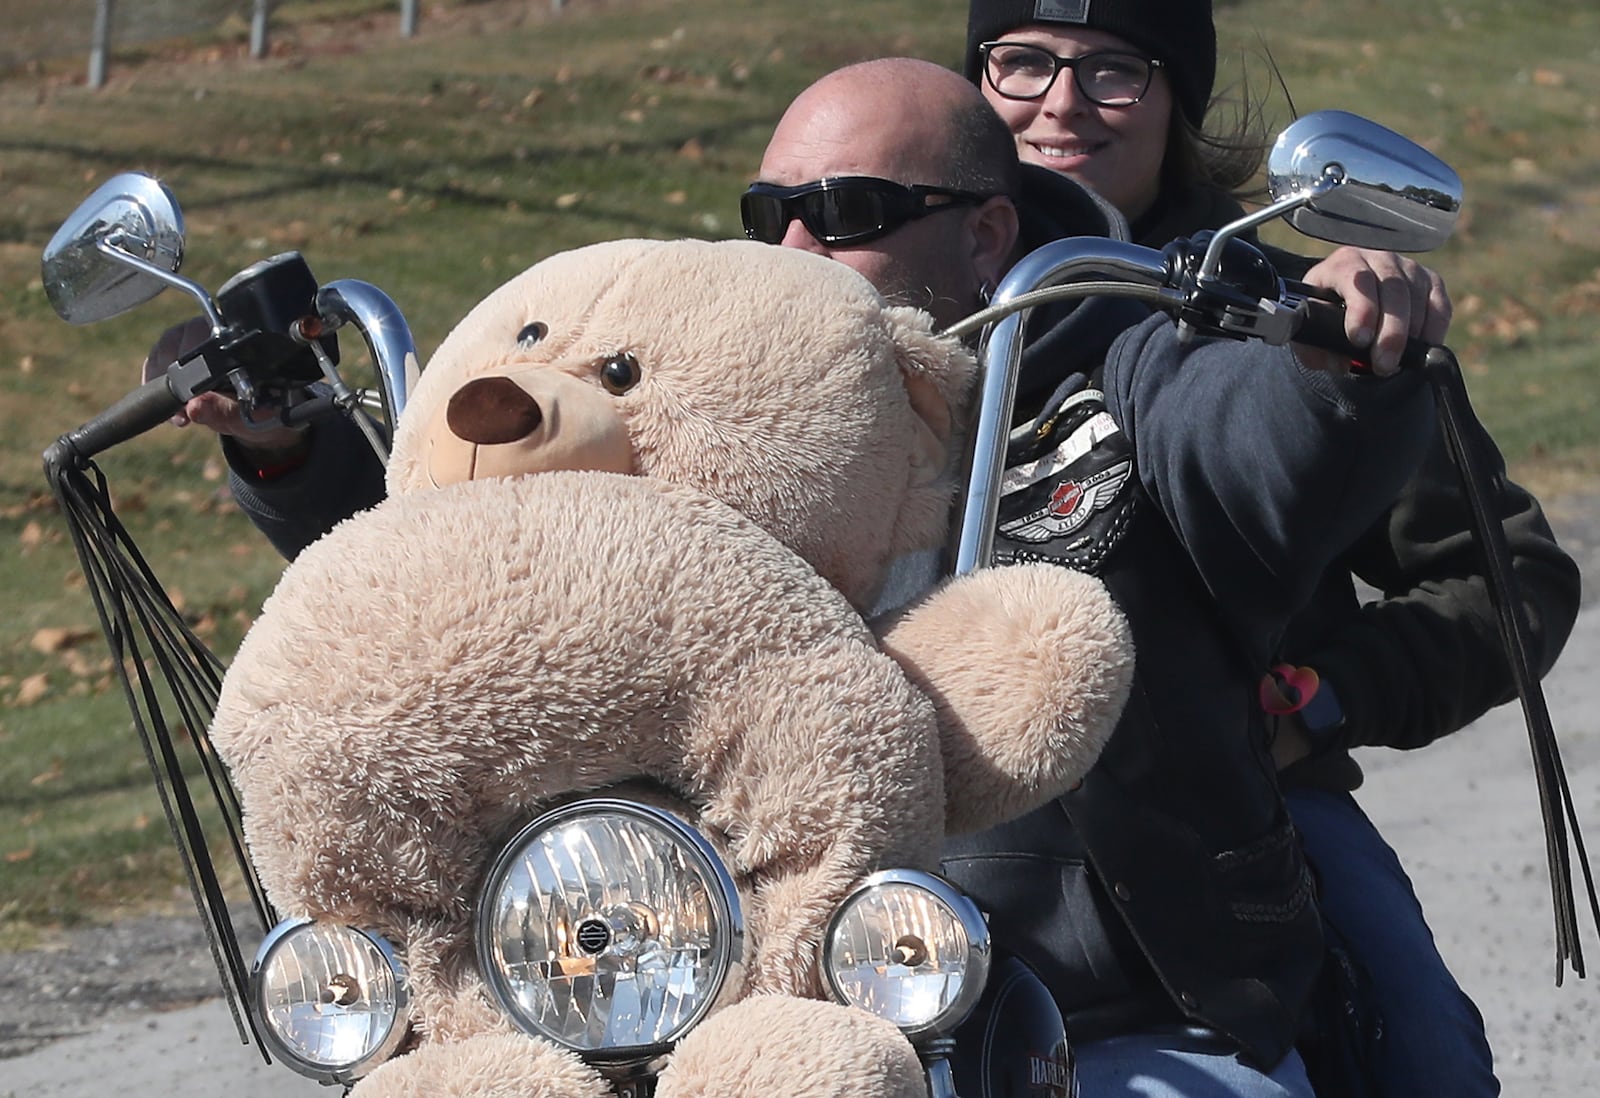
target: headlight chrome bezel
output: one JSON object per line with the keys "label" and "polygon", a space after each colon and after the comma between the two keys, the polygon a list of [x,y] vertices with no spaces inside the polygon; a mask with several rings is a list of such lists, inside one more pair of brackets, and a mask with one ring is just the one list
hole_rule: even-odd
{"label": "headlight chrome bezel", "polygon": [[[328,1085],[349,1085],[393,1055],[409,1033],[410,995],[405,967],[393,945],[382,934],[342,924],[302,917],[283,920],[270,930],[257,949],[251,971],[249,1008],[259,1036],[269,1053],[300,1074]],[[296,946],[307,935],[345,935],[357,949],[369,948],[393,981],[395,1006],[381,1035],[357,1058],[326,1063],[307,1056],[289,1040],[273,1022],[274,1010],[266,1001],[270,968],[285,950]]]}
{"label": "headlight chrome bezel", "polygon": [[[840,1003],[868,1011],[895,1023],[914,1045],[951,1035],[965,1020],[982,996],[991,965],[992,947],[987,921],[974,901],[952,883],[932,873],[908,869],[887,869],[870,874],[842,901],[829,921],[822,945],[822,972],[830,995]],[[949,1003],[936,1013],[919,1020],[902,1020],[859,1000],[840,984],[834,952],[841,947],[839,933],[859,905],[876,901],[888,890],[898,890],[910,895],[920,894],[941,909],[966,940],[966,951],[962,959],[961,987]],[[896,943],[886,943],[886,951]]]}
{"label": "headlight chrome bezel", "polygon": [[[516,1027],[575,1052],[594,1065],[628,1064],[666,1053],[720,1002],[743,959],[744,927],[742,910],[735,884],[720,854],[701,833],[670,811],[621,798],[588,798],[563,805],[543,814],[522,828],[502,849],[487,874],[479,896],[475,923],[478,966],[495,1002]],[[697,1003],[675,1027],[655,1041],[623,1045],[593,1045],[575,1041],[543,1025],[523,1009],[509,985],[509,977],[495,955],[499,952],[495,904],[506,878],[539,836],[589,816],[619,815],[665,836],[696,870],[716,926],[723,929],[714,942],[714,960],[708,972],[708,987]],[[574,940],[584,932],[583,922],[575,928]]]}

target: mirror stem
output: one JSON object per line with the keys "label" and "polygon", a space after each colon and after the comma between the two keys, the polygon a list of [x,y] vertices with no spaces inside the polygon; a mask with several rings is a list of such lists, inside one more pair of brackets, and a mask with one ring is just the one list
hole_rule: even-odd
{"label": "mirror stem", "polygon": [[1221,265],[1223,253],[1230,241],[1243,232],[1270,221],[1275,220],[1296,209],[1306,206],[1340,184],[1341,179],[1326,176],[1311,187],[1287,196],[1256,212],[1229,223],[1216,231],[1209,244],[1197,276],[1197,284],[1202,285],[1214,280]]}
{"label": "mirror stem", "polygon": [[97,250],[116,262],[131,267],[168,285],[180,289],[198,301],[211,326],[213,336],[222,333],[227,327],[209,293],[201,286],[119,247],[124,235],[118,231],[97,242]]}

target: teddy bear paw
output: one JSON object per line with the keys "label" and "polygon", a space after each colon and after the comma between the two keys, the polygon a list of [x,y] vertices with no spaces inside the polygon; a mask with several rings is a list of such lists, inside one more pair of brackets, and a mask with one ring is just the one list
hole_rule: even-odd
{"label": "teddy bear paw", "polygon": [[767,994],[736,1003],[711,1016],[686,1037],[674,1053],[658,1084],[657,1098],[749,1098],[753,1095],[782,1094],[789,1098],[927,1098],[927,1083],[915,1050],[895,1026],[864,1011],[832,1003]]}
{"label": "teddy bear paw", "polygon": [[477,1036],[462,1041],[425,1043],[411,1052],[379,1066],[352,1089],[350,1098],[437,1098],[443,1094],[458,1098],[614,1098],[608,1082],[579,1058],[548,1043],[521,1034],[497,1033]]}

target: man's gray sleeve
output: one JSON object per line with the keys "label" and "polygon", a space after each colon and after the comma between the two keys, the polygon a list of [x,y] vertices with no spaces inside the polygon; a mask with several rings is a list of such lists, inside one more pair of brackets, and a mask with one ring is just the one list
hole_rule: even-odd
{"label": "man's gray sleeve", "polygon": [[[1203,340],[1186,346],[1166,318],[1157,317],[1123,335],[1107,361],[1107,406],[1133,442],[1141,482],[1189,554],[1224,617],[1235,623],[1242,641],[1252,646],[1277,635],[1310,599],[1328,566],[1385,512],[1431,445],[1435,426],[1432,395],[1420,370],[1385,379],[1340,377],[1304,368],[1290,350],[1257,343]],[[1265,667],[1273,646],[1253,655]]]}
{"label": "man's gray sleeve", "polygon": [[385,495],[384,468],[357,426],[343,416],[321,419],[310,427],[310,451],[301,464],[279,475],[264,479],[229,437],[223,438],[223,449],[229,465],[229,486],[240,507],[283,557],[292,560],[305,547],[332,529],[335,524],[379,502]]}

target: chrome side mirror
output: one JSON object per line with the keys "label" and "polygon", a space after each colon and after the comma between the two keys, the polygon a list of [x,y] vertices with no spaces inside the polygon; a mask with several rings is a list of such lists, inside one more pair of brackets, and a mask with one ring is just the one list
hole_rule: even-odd
{"label": "chrome side mirror", "polygon": [[1410,140],[1370,120],[1343,111],[1325,110],[1303,116],[1282,132],[1268,156],[1267,181],[1274,204],[1297,196],[1309,196],[1304,204],[1286,213],[1286,220],[1300,233],[1339,244],[1403,252],[1422,252],[1438,247],[1450,236],[1460,211],[1463,193],[1460,177],[1450,166]]}
{"label": "chrome side mirror", "polygon": [[46,246],[42,259],[42,281],[51,304],[63,319],[77,326],[116,316],[147,302],[171,284],[183,258],[185,226],[176,199],[165,185],[148,175],[129,172],[116,175],[100,186],[68,217]]}

